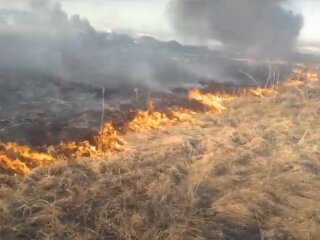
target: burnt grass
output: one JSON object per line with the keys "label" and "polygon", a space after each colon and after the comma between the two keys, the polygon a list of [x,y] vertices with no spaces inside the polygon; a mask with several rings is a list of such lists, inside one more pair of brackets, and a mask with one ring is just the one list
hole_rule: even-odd
{"label": "burnt grass", "polygon": [[222,114],[198,113],[199,124],[184,124],[168,128],[163,131],[148,131],[126,135],[127,149],[123,152],[102,160],[86,159],[79,161],[57,161],[53,166],[37,168],[27,177],[0,175],[0,239],[48,239],[67,240],[71,239],[144,240],[156,239],[189,240],[215,239],[220,240],[317,240],[320,235],[320,170],[320,91],[319,84],[297,88],[280,88],[277,95],[265,98],[239,97],[228,104],[228,110]]}

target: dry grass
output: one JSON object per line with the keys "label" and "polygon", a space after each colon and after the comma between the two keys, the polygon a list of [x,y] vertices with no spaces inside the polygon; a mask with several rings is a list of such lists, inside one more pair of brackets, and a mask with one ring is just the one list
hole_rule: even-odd
{"label": "dry grass", "polygon": [[280,88],[277,95],[264,98],[245,96],[228,103],[228,111],[217,115],[208,113],[197,115],[202,124],[188,124],[170,127],[162,131],[152,131],[130,134],[124,139],[129,145],[128,150],[103,161],[94,161],[89,159],[77,162],[58,162],[52,166],[39,168],[26,178],[0,176],[0,239],[114,239],[135,240],[165,239],[180,240],[228,239],[237,240],[294,240],[317,240],[320,234],[320,89],[315,86],[301,86],[294,88]]}

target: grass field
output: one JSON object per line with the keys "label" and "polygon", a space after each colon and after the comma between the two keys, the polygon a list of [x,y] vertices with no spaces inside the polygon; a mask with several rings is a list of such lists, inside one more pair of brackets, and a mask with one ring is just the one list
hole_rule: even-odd
{"label": "grass field", "polygon": [[208,113],[195,115],[199,123],[186,123],[157,131],[150,130],[126,135],[125,140],[127,144],[125,151],[102,160],[85,159],[80,161],[57,161],[53,166],[37,168],[27,177],[0,175],[0,239],[30,239],[85,240],[90,239],[123,240],[206,240],[314,240],[319,239],[320,231],[320,83],[298,87],[280,87],[276,95],[260,98],[249,96],[238,97],[226,104],[227,111],[217,114]]}

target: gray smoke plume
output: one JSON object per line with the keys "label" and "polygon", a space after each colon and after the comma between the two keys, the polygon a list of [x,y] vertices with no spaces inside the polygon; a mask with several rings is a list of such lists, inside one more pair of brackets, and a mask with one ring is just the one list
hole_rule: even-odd
{"label": "gray smoke plume", "polygon": [[290,52],[295,45],[298,36],[303,25],[303,16],[297,15],[290,11],[283,8],[282,4],[286,2],[285,0],[172,0],[170,11],[170,17],[175,28],[178,32],[186,36],[206,40],[217,40],[224,44],[226,47],[237,50],[243,50],[249,53],[265,57],[275,57],[284,56]]}
{"label": "gray smoke plume", "polygon": [[175,50],[171,43],[162,43],[152,38],[143,38],[136,40],[124,35],[98,31],[86,20],[78,16],[69,16],[64,12],[59,4],[53,4],[43,1],[34,1],[28,9],[23,10],[13,9],[0,9],[0,76],[11,71],[22,71],[43,73],[63,80],[87,83],[98,86],[102,85],[111,88],[120,87],[124,85],[129,86],[143,85],[148,87],[167,88],[183,82],[194,80],[195,76],[184,66],[174,59]]}

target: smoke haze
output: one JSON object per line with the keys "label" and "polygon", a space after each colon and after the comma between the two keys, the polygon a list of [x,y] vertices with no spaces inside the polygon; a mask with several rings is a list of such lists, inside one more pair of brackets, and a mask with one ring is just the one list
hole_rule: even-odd
{"label": "smoke haze", "polygon": [[119,87],[123,85],[136,86],[141,85],[153,88],[166,88],[177,85],[177,83],[192,81],[195,77],[191,72],[178,62],[173,59],[172,52],[172,43],[162,44],[152,38],[143,38],[136,40],[124,35],[97,31],[88,21],[76,15],[69,17],[62,9],[60,5],[41,1],[34,1],[27,10],[16,9],[6,10],[0,10],[0,49],[1,53],[0,66],[2,73],[10,71],[31,71],[43,73],[65,80],[88,83],[99,86],[114,87]]}
{"label": "smoke haze", "polygon": [[[170,18],[174,27],[180,34],[206,41],[218,40],[225,45],[225,52],[221,53],[210,51],[207,48],[184,46],[174,41],[162,42],[150,37],[143,37],[134,39],[124,35],[100,31],[96,29],[86,20],[77,15],[68,16],[59,4],[54,4],[49,1],[33,1],[28,8],[21,8],[0,9],[0,50],[2,55],[0,59],[0,77],[9,72],[19,72],[38,73],[67,81],[85,83],[99,87],[116,88],[124,86],[154,88],[158,90],[165,90],[185,84],[195,84],[201,79],[213,79],[221,82],[228,81],[240,82],[239,73],[245,66],[236,65],[232,61],[234,50],[249,53],[253,56],[272,58],[283,56],[292,51],[303,24],[302,17],[282,8],[281,4],[285,1],[241,0],[236,1],[228,0],[172,0],[169,10]],[[267,77],[267,73],[262,76],[262,80]]]}
{"label": "smoke haze", "polygon": [[236,0],[172,0],[170,11],[170,18],[174,27],[180,34],[204,40],[214,39],[219,41],[227,47],[229,47],[266,57],[279,57],[291,52],[295,45],[296,41],[303,26],[303,17],[285,9],[280,5],[288,1],[280,0]]}

